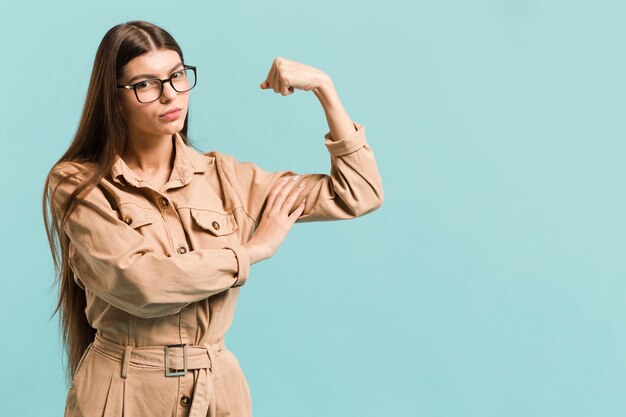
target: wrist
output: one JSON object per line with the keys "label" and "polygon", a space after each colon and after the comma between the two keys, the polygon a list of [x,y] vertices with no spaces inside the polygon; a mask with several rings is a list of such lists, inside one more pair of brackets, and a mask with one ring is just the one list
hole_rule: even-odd
{"label": "wrist", "polygon": [[313,88],[312,90],[320,102],[323,107],[327,111],[339,106],[340,104],[339,98],[332,79],[328,76],[324,75],[320,80],[317,87]]}
{"label": "wrist", "polygon": [[315,83],[315,86],[311,89],[316,95],[320,95],[327,96],[330,92],[334,90],[334,85],[329,75],[325,73],[321,73]]}
{"label": "wrist", "polygon": [[248,252],[250,260],[250,264],[253,264],[268,258],[269,256],[266,255],[266,252],[262,246],[258,244],[252,243],[252,240],[243,245]]}

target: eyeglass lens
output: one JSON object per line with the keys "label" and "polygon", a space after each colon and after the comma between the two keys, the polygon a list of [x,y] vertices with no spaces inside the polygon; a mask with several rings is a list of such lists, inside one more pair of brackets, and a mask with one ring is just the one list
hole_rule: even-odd
{"label": "eyeglass lens", "polygon": [[[138,84],[135,88],[138,100],[141,102],[149,102],[157,100],[162,94],[163,87],[161,81],[156,79],[149,79]],[[171,83],[174,89],[178,92],[184,92],[189,90],[194,87],[196,82],[195,73],[192,69],[187,68],[176,72],[171,75]]]}

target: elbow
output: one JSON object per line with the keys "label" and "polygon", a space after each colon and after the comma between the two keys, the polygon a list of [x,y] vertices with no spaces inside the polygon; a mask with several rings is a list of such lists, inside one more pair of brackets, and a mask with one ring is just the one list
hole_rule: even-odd
{"label": "elbow", "polygon": [[355,210],[355,217],[364,216],[362,215],[368,214],[380,208],[384,201],[384,194],[383,190],[382,186],[373,187],[370,194],[368,194],[368,197],[363,199],[361,204],[357,204],[357,208]]}
{"label": "elbow", "polygon": [[381,194],[380,198],[373,199],[366,205],[365,205],[357,211],[357,217],[360,216],[364,216],[362,215],[368,214],[378,209],[382,206],[383,202],[383,198]]}
{"label": "elbow", "polygon": [[384,197],[381,193],[375,203],[370,210],[371,211],[369,212],[374,211],[382,207],[384,201]]}
{"label": "elbow", "polygon": [[133,315],[141,318],[150,319],[179,313],[187,304],[167,302],[172,298],[159,290],[156,285],[146,280],[145,275],[138,272],[133,268],[126,268],[117,270],[118,279],[114,281],[120,284],[116,287],[111,289],[111,293],[116,295],[116,300],[110,300],[113,305],[117,304],[119,308]]}
{"label": "elbow", "polygon": [[[144,255],[135,260],[133,256],[125,255],[113,258],[96,257],[90,256],[86,261],[82,258],[75,258],[73,264],[74,271],[81,277],[92,278],[86,280],[85,286],[98,297],[114,307],[134,316],[147,319],[176,314],[191,302],[172,302],[173,296],[169,287],[163,285],[164,281],[155,268],[145,264],[142,260],[148,260]],[[142,253],[150,253],[150,250]]]}
{"label": "elbow", "polygon": [[383,206],[384,198],[384,192],[381,184],[380,186],[375,189],[374,190],[374,195],[372,199],[373,203],[371,209],[370,207],[370,212],[378,209]]}
{"label": "elbow", "polygon": [[191,303],[176,303],[166,302],[163,300],[158,300],[148,294],[144,294],[137,299],[129,310],[129,313],[141,318],[150,319],[178,314],[183,308]]}
{"label": "elbow", "polygon": [[371,197],[368,198],[362,202],[359,202],[351,206],[351,210],[350,210],[352,218],[360,217],[370,213],[376,210],[382,206],[383,200],[384,198],[382,194]]}
{"label": "elbow", "polygon": [[128,301],[128,306],[125,310],[129,313],[135,316],[146,319],[150,319],[162,317],[179,313],[188,303],[172,303],[157,299],[148,292],[137,292],[135,298]]}

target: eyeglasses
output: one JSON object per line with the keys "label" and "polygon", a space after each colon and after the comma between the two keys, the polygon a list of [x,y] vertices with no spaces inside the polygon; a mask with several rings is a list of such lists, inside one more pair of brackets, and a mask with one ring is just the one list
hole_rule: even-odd
{"label": "eyeglasses", "polygon": [[197,79],[195,66],[184,65],[184,69],[178,71],[174,73],[167,79],[148,79],[129,85],[117,85],[118,88],[133,89],[137,100],[142,103],[147,103],[155,101],[161,97],[163,93],[164,83],[169,82],[175,91],[180,92],[185,92],[190,90],[195,87]]}

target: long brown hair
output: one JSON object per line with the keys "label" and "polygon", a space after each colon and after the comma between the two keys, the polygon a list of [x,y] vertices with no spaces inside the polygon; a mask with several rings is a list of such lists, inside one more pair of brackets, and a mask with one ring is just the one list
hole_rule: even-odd
{"label": "long brown hair", "polygon": [[[126,64],[136,57],[153,50],[163,48],[177,51],[184,65],[183,53],[176,41],[166,30],[145,21],[131,21],[112,27],[104,36],[97,50],[82,114],[76,133],[68,149],[53,166],[51,172],[57,164],[67,161],[82,163],[89,162],[94,171],[72,193],[62,206],[57,209],[54,204],[50,204],[51,223],[47,211],[47,206],[52,198],[49,191],[50,171],[46,177],[42,202],[45,227],[53,259],[55,276],[53,286],[59,285],[58,302],[51,318],[60,310],[60,323],[64,347],[67,355],[66,377],[70,382],[87,347],[94,338],[96,330],[91,327],[85,315],[86,299],[84,290],[77,285],[68,262],[69,238],[63,230],[62,226],[75,206],[79,197],[97,185],[100,180],[109,173],[117,154],[122,154],[128,139],[128,129],[123,117],[116,86]],[[185,143],[190,144],[187,137],[188,111],[180,134]]]}

